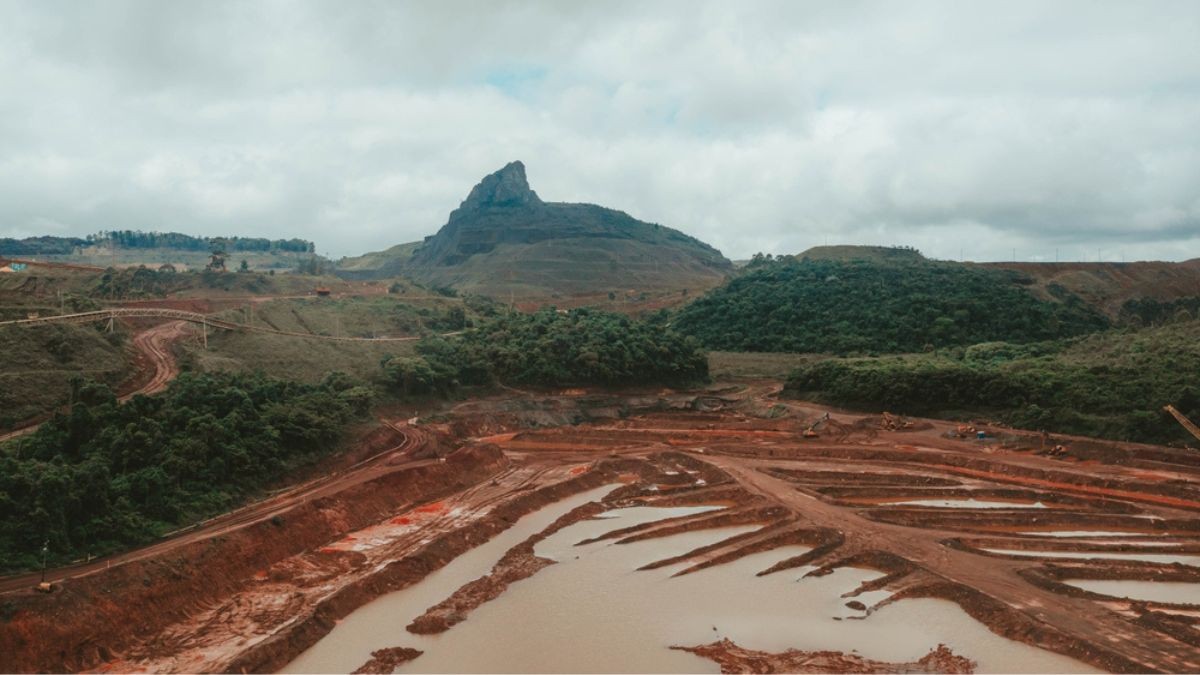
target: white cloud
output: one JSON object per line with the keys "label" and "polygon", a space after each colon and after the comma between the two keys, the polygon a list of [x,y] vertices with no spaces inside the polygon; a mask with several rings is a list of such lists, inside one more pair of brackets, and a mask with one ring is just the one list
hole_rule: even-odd
{"label": "white cloud", "polygon": [[689,232],[740,258],[762,249],[782,254],[822,243],[910,244],[941,258],[999,259],[1091,255],[1181,259],[1200,255],[1200,8],[1196,3],[798,3],[792,2],[548,3],[238,2],[189,4],[115,0],[101,3],[6,2],[0,30],[0,88],[9,93],[0,104],[0,237],[132,227],[314,239],[328,255],[354,254],[431,235],[480,177],[513,159],[525,160],[534,189],[546,200],[600,203]]}

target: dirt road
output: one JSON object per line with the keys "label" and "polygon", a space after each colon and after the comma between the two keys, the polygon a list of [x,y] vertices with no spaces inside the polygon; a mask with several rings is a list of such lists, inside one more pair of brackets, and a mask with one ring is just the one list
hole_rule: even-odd
{"label": "dirt road", "polygon": [[179,374],[179,367],[171,348],[173,343],[181,338],[189,332],[188,323],[183,321],[171,321],[160,324],[136,334],[132,341],[132,345],[143,364],[144,371],[150,373],[149,378],[142,385],[120,397],[120,401],[126,401],[137,395],[150,395],[162,391]]}
{"label": "dirt road", "polygon": [[[119,401],[126,401],[139,394],[148,395],[162,391],[179,373],[178,365],[171,350],[171,344],[188,333],[188,323],[181,321],[172,321],[149,328],[136,334],[132,341],[136,373],[132,380],[139,383],[134,389],[119,396]],[[41,421],[0,435],[0,443],[15,438],[32,433],[40,427]]]}

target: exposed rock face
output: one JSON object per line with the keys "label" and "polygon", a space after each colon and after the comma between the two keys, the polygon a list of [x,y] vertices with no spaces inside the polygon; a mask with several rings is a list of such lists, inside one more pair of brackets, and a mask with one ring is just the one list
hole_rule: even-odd
{"label": "exposed rock face", "polygon": [[516,160],[482,179],[434,236],[429,237],[405,260],[385,261],[376,268],[381,274],[404,274],[425,282],[478,293],[534,295],[557,293],[605,293],[610,291],[680,289],[703,290],[720,282],[733,266],[716,249],[677,230],[638,220],[623,212],[595,205],[545,202],[530,188],[523,163]]}
{"label": "exposed rock face", "polygon": [[524,163],[515,161],[487,176],[473,188],[465,201],[450,216],[450,221],[469,216],[470,212],[495,207],[512,207],[541,205],[542,202],[534,191],[530,189],[526,176]]}

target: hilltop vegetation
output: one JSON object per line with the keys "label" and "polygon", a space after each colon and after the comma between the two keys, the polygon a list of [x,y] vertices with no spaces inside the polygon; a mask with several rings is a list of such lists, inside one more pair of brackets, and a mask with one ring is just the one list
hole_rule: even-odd
{"label": "hilltop vegetation", "polygon": [[1161,408],[1169,402],[1194,419],[1200,418],[1200,385],[1195,376],[1200,370],[1200,320],[1153,328],[1107,332],[1069,340],[1030,344],[990,343],[917,355],[821,360],[801,365],[788,380],[784,391],[795,397],[858,408],[951,418],[982,416],[1023,428],[1154,443],[1196,442]]}
{"label": "hilltop vegetation", "polygon": [[77,249],[89,244],[88,240],[71,237],[38,236],[21,239],[7,238],[0,238],[0,255],[17,256],[24,256],[48,254],[69,255]]}
{"label": "hilltop vegetation", "polygon": [[917,352],[933,348],[993,341],[1031,342],[1078,335],[1106,328],[1109,321],[1069,293],[1056,302],[1038,299],[1024,289],[1017,274],[950,263],[920,262],[891,264],[859,260],[786,259],[753,261],[746,272],[680,310],[672,325],[681,332],[695,336],[708,348],[731,351],[808,352],[839,354]]}
{"label": "hilltop vegetation", "polygon": [[485,320],[458,336],[425,338],[418,346],[416,356],[393,358],[384,363],[385,379],[402,395],[449,391],[460,385],[483,385],[497,380],[507,384],[552,386],[598,385],[674,385],[700,382],[707,378],[707,358],[694,341],[664,327],[617,314],[585,309],[562,312],[547,308],[532,314],[508,313]]}
{"label": "hilltop vegetation", "polygon": [[85,238],[63,237],[38,237],[23,239],[0,239],[0,255],[35,258],[42,261],[63,262],[101,267],[146,265],[153,267],[168,263],[181,269],[203,269],[213,250],[223,251],[228,257],[231,268],[244,260],[251,269],[290,269],[315,258],[314,242],[296,238],[284,239],[234,236],[220,237],[198,237],[175,232],[116,230],[96,233]]}
{"label": "hilltop vegetation", "polygon": [[170,529],[227,510],[293,468],[333,450],[347,424],[364,414],[370,402],[370,391],[333,372],[319,385],[305,385],[257,376],[231,375],[180,376],[162,396],[138,397],[121,406],[107,386],[77,381],[71,411],[53,418],[32,435],[0,445],[0,551],[6,553],[0,568],[12,570],[37,564],[43,541],[49,541],[52,564],[148,542]]}

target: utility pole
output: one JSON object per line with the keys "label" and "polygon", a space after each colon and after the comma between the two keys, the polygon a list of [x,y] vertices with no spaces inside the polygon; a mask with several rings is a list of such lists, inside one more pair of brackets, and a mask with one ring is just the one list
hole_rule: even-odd
{"label": "utility pole", "polygon": [[45,584],[46,570],[47,566],[48,546],[49,543],[47,539],[42,546],[42,557],[41,576],[40,583]]}

